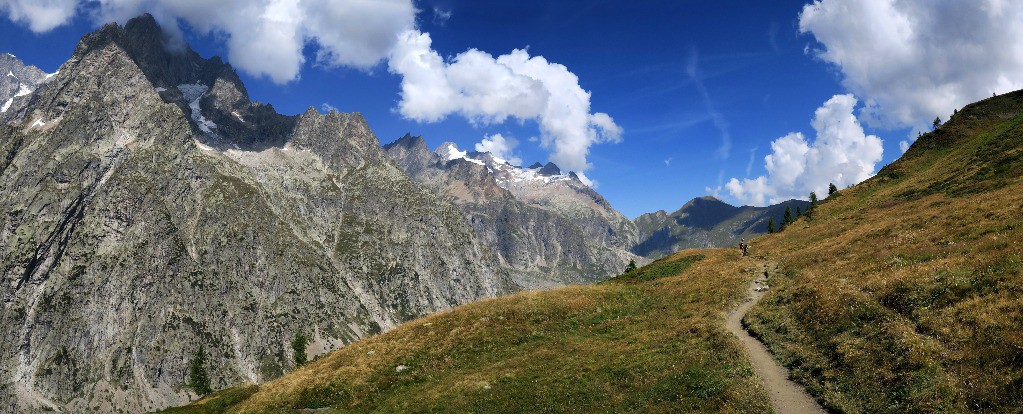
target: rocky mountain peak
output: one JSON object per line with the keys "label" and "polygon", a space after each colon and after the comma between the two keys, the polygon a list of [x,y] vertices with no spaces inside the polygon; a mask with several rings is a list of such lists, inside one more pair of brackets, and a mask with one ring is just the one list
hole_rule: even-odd
{"label": "rocky mountain peak", "polygon": [[465,151],[460,151],[457,146],[454,142],[447,141],[439,145],[434,151],[434,153],[442,157],[446,161],[465,157],[468,153]]}
{"label": "rocky mountain peak", "polygon": [[383,147],[385,151],[392,159],[396,163],[404,170],[417,172],[429,165],[436,163],[440,158],[437,154],[433,153],[429,150],[425,141],[421,136],[413,136],[408,132],[405,136]]}
{"label": "rocky mountain peak", "polygon": [[411,133],[406,133],[404,136],[393,142],[384,146],[385,150],[396,147],[402,147],[408,149],[417,151],[422,150],[429,151],[425,139],[421,136],[412,136]]}
{"label": "rocky mountain peak", "polygon": [[155,87],[171,88],[181,84],[197,83],[212,87],[219,81],[228,83],[241,94],[240,98],[248,101],[247,91],[232,67],[217,56],[207,59],[201,57],[187,45],[163,30],[153,16],[146,14],[130,20],[122,27],[112,23],[83,38],[75,52],[76,56],[112,42],[122,47],[142,70]]}
{"label": "rocky mountain peak", "polygon": [[4,53],[0,55],[0,113],[5,112],[10,108],[13,103],[14,98],[28,95],[33,91],[42,83],[50,78],[48,74],[36,67],[27,65],[15,56],[9,53]]}
{"label": "rocky mountain peak", "polygon": [[538,172],[539,175],[546,176],[556,176],[562,174],[561,170],[557,165],[552,162],[549,162],[541,168]]}

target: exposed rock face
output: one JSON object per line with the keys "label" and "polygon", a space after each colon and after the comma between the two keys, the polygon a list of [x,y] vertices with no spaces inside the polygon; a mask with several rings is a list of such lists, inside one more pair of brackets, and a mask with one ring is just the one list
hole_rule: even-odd
{"label": "exposed rock face", "polygon": [[634,224],[616,211],[597,193],[582,183],[574,173],[563,174],[554,163],[523,168],[513,166],[489,153],[472,153],[461,151],[452,143],[444,143],[433,152],[429,151],[423,137],[406,136],[384,147],[391,158],[412,177],[450,199],[459,206],[485,245],[491,248],[499,263],[510,272],[518,286],[529,289],[542,288],[574,283],[593,283],[621,273],[628,261],[637,257],[627,251],[638,240]]}
{"label": "exposed rock face", "polygon": [[46,407],[72,412],[147,411],[193,399],[186,387],[189,356],[201,345],[209,356],[209,372],[215,387],[267,380],[292,367],[289,340],[300,331],[313,339],[310,350],[329,350],[420,315],[513,290],[513,284],[457,208],[414,181],[389,160],[361,115],[310,111],[293,117],[279,115],[269,106],[251,102],[234,71],[218,59],[204,60],[190,50],[168,52],[157,24],[148,16],[130,21],[124,28],[111,24],[84,38],[56,76],[16,101],[0,120],[0,412],[36,412]]}
{"label": "exposed rock face", "polygon": [[0,55],[0,113],[5,112],[13,105],[15,99],[20,98],[29,94],[33,91],[42,83],[46,81],[52,76],[34,66],[28,66],[15,56],[8,53],[4,53]]}
{"label": "exposed rock face", "polygon": [[709,196],[691,200],[678,210],[670,214],[662,210],[642,215],[634,221],[639,231],[640,242],[632,249],[633,253],[653,259],[659,258],[684,249],[695,248],[728,247],[737,245],[741,238],[750,238],[767,233],[769,219],[773,217],[776,225],[780,226],[783,222],[785,208],[791,208],[794,215],[797,207],[806,210],[809,206],[809,202],[798,200],[791,200],[767,207],[733,206]]}

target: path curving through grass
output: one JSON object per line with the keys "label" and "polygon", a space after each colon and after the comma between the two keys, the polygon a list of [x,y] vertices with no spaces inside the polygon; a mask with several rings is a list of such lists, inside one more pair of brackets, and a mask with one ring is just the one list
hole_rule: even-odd
{"label": "path curving through grass", "polygon": [[760,378],[769,395],[773,409],[776,413],[797,414],[809,413],[816,414],[822,414],[826,413],[820,406],[802,387],[788,379],[790,373],[787,369],[776,362],[763,343],[752,337],[742,326],[742,319],[752,307],[756,305],[766,292],[769,286],[768,281],[769,275],[776,270],[776,265],[769,263],[765,263],[759,268],[763,270],[750,283],[746,299],[737,307],[729,313],[726,322],[726,328],[740,340],[757,374]]}

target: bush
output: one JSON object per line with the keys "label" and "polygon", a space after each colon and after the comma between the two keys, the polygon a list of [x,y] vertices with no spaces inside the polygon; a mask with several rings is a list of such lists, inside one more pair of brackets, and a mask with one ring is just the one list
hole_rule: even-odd
{"label": "bush", "polygon": [[291,346],[294,352],[294,361],[297,366],[301,366],[305,364],[307,360],[306,346],[308,342],[307,338],[301,333],[297,333],[294,337]]}

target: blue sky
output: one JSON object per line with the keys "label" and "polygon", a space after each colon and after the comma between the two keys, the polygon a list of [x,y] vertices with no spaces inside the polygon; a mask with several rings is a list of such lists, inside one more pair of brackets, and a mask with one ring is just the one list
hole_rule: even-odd
{"label": "blue sky", "polygon": [[[908,84],[918,69],[897,68],[907,73],[890,80],[863,75],[850,60],[869,53],[855,49],[860,43],[855,25],[842,32],[843,17],[826,9],[841,0],[825,1],[814,15],[800,19],[807,1],[493,1],[416,1],[415,28],[431,37],[433,50],[448,59],[471,48],[497,56],[519,49],[562,65],[577,76],[579,86],[590,93],[590,111],[607,113],[622,130],[620,142],[595,143],[589,146],[587,175],[614,207],[630,218],[661,209],[673,211],[692,198],[713,193],[732,204],[762,204],[821,187],[807,177],[785,177],[785,153],[775,153],[775,171],[768,170],[764,157],[773,153],[772,142],[795,133],[788,142],[811,147],[824,138],[810,125],[818,109],[830,108],[842,113],[817,115],[822,125],[831,122],[861,123],[848,133],[854,149],[881,143],[864,158],[873,172],[898,157],[931,112],[941,116],[979,96],[991,96],[983,87],[1007,89],[1019,85],[1018,61],[995,63],[1000,73],[1009,73],[1008,83],[991,80],[989,85],[960,76],[933,77],[938,87],[950,84],[970,90],[937,110],[883,95],[891,86]],[[241,68],[241,75],[253,99],[273,104],[281,113],[297,114],[310,106],[362,112],[384,144],[408,132],[425,137],[431,148],[450,140],[469,150],[486,135],[500,134],[520,142],[511,152],[528,164],[549,159],[552,150],[528,139],[542,135],[537,119],[482,122],[450,112],[439,122],[418,121],[399,111],[403,74],[394,73],[385,61],[363,67],[319,61],[313,57],[325,47],[310,41],[300,49],[306,58],[296,80],[284,82]],[[69,56],[79,37],[97,27],[96,13],[79,4],[76,14],[52,28],[32,27],[32,19],[7,9],[8,19],[0,20],[0,49],[52,73]],[[207,31],[182,14],[185,39],[204,57],[229,55],[231,28]],[[845,174],[822,179],[848,185],[864,177],[827,166],[812,167],[809,161],[791,169],[806,175]],[[958,14],[935,7],[934,26]],[[908,44],[930,54],[919,32]],[[767,191],[757,194],[755,178],[763,176]],[[878,103],[870,114],[863,110],[864,102]],[[828,101],[844,93],[857,100]],[[857,118],[840,118],[853,107]],[[960,24],[969,33],[973,24],[993,24],[989,22]],[[971,48],[997,47],[977,41]],[[902,104],[918,112],[896,111]],[[870,6],[894,7],[884,0]],[[900,118],[890,114],[919,113]],[[165,26],[168,19],[157,15]]]}

